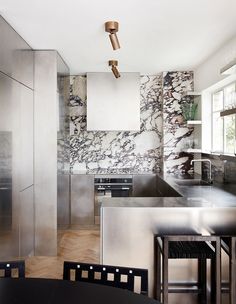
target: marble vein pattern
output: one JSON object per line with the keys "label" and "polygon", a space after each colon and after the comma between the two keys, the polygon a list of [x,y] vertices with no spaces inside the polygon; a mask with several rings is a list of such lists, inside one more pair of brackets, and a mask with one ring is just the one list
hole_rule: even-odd
{"label": "marble vein pattern", "polygon": [[140,132],[92,132],[86,131],[86,123],[87,119],[86,112],[86,76],[71,76],[70,87],[70,99],[69,103],[70,111],[70,164],[72,172],[81,171],[88,173],[121,173],[144,172],[160,172],[162,165],[162,92],[162,73],[154,76],[141,76],[140,97],[140,111],[141,121]]}
{"label": "marble vein pattern", "polygon": [[187,91],[193,91],[193,72],[164,72],[163,75],[163,131],[164,145],[163,149],[164,171],[170,173],[183,173],[191,171],[193,167],[189,164],[194,155],[184,152],[184,149],[191,140],[193,140],[193,127],[188,127],[184,122],[181,108],[181,104],[188,102],[190,97],[186,97]]}
{"label": "marble vein pattern", "polygon": [[58,101],[59,117],[57,133],[57,165],[58,173],[62,173],[69,170],[70,158],[70,148],[69,144],[70,142],[69,138],[70,126],[70,119],[68,105],[70,93],[69,91],[70,85],[70,76],[59,76],[58,79]]}

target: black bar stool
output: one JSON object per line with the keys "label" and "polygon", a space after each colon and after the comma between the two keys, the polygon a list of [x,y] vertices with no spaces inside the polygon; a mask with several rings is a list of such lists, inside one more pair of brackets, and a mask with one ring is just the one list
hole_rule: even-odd
{"label": "black bar stool", "polygon": [[[221,271],[220,238],[216,236],[204,236],[197,234],[175,234],[174,235],[160,234],[155,235],[155,251],[156,267],[155,271],[156,287],[156,299],[161,301],[161,293],[162,295],[162,304],[168,304],[168,293],[170,292],[174,293],[178,292],[189,293],[193,292],[198,293],[199,303],[206,303],[207,299],[207,259],[211,259],[211,299],[213,304],[221,304],[221,294],[220,290],[221,278]],[[168,259],[198,259],[198,281],[193,283],[189,282],[183,283],[173,283],[169,284],[168,279]],[[181,285],[187,288],[180,290]],[[198,289],[189,289],[193,287],[194,285]],[[177,288],[168,288],[171,286],[175,286]],[[162,273],[162,281],[161,278],[161,271]]]}
{"label": "black bar stool", "polygon": [[[229,280],[228,289],[221,288],[221,291],[226,292],[224,291],[229,292],[229,303],[232,304],[236,304],[236,226],[234,227],[224,227],[220,226],[222,227],[213,227],[209,230],[212,235],[216,235],[220,237],[221,241],[221,247],[228,256],[229,258]],[[222,287],[223,283],[221,286]]]}

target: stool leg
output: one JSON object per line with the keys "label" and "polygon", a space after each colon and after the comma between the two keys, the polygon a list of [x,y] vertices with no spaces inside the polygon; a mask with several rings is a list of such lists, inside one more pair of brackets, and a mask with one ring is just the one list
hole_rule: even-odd
{"label": "stool leg", "polygon": [[219,237],[216,242],[215,249],[215,258],[216,260],[215,265],[216,271],[215,269],[216,285],[216,290],[215,295],[216,293],[216,299],[215,303],[218,304],[222,303],[221,302],[221,241]]}
{"label": "stool leg", "polygon": [[216,259],[214,258],[215,259],[211,259],[211,303],[213,304],[215,303],[216,295]]}
{"label": "stool leg", "polygon": [[207,273],[206,268],[207,264],[206,263],[206,259],[198,259],[198,281],[199,287],[201,290],[201,291],[198,295],[198,302],[202,304],[206,304],[207,302]]}
{"label": "stool leg", "polygon": [[155,247],[156,253],[156,300],[161,301],[161,252],[160,247],[158,243],[158,241],[155,242],[156,249]]}
{"label": "stool leg", "polygon": [[230,243],[231,241],[230,248],[230,261],[229,265],[230,269],[230,304],[236,304],[236,255],[236,237],[231,237]]}
{"label": "stool leg", "polygon": [[163,244],[163,267],[162,271],[163,281],[162,279],[163,285],[163,299],[162,303],[164,304],[168,304],[168,256],[169,258],[168,249],[168,241],[165,237],[164,239]]}

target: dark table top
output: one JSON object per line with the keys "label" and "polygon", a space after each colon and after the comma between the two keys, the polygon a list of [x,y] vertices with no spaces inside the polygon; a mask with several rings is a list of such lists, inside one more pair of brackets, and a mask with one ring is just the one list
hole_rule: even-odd
{"label": "dark table top", "polygon": [[31,279],[33,278],[20,279],[0,278],[0,303],[9,304],[76,304],[107,304],[133,304],[131,303],[139,304],[158,304],[158,302],[145,296],[137,294],[127,290],[90,283],[66,281],[53,279]]}

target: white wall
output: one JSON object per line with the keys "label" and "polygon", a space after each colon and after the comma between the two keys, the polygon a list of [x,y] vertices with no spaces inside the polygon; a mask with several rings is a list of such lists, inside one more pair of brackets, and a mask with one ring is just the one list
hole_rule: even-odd
{"label": "white wall", "polygon": [[[195,90],[197,91],[201,91],[224,79],[226,77],[221,75],[220,74],[220,69],[229,63],[234,59],[236,58],[236,35],[235,37],[226,43],[206,60],[201,64],[194,70],[195,76]],[[214,39],[214,37],[211,38]]]}

